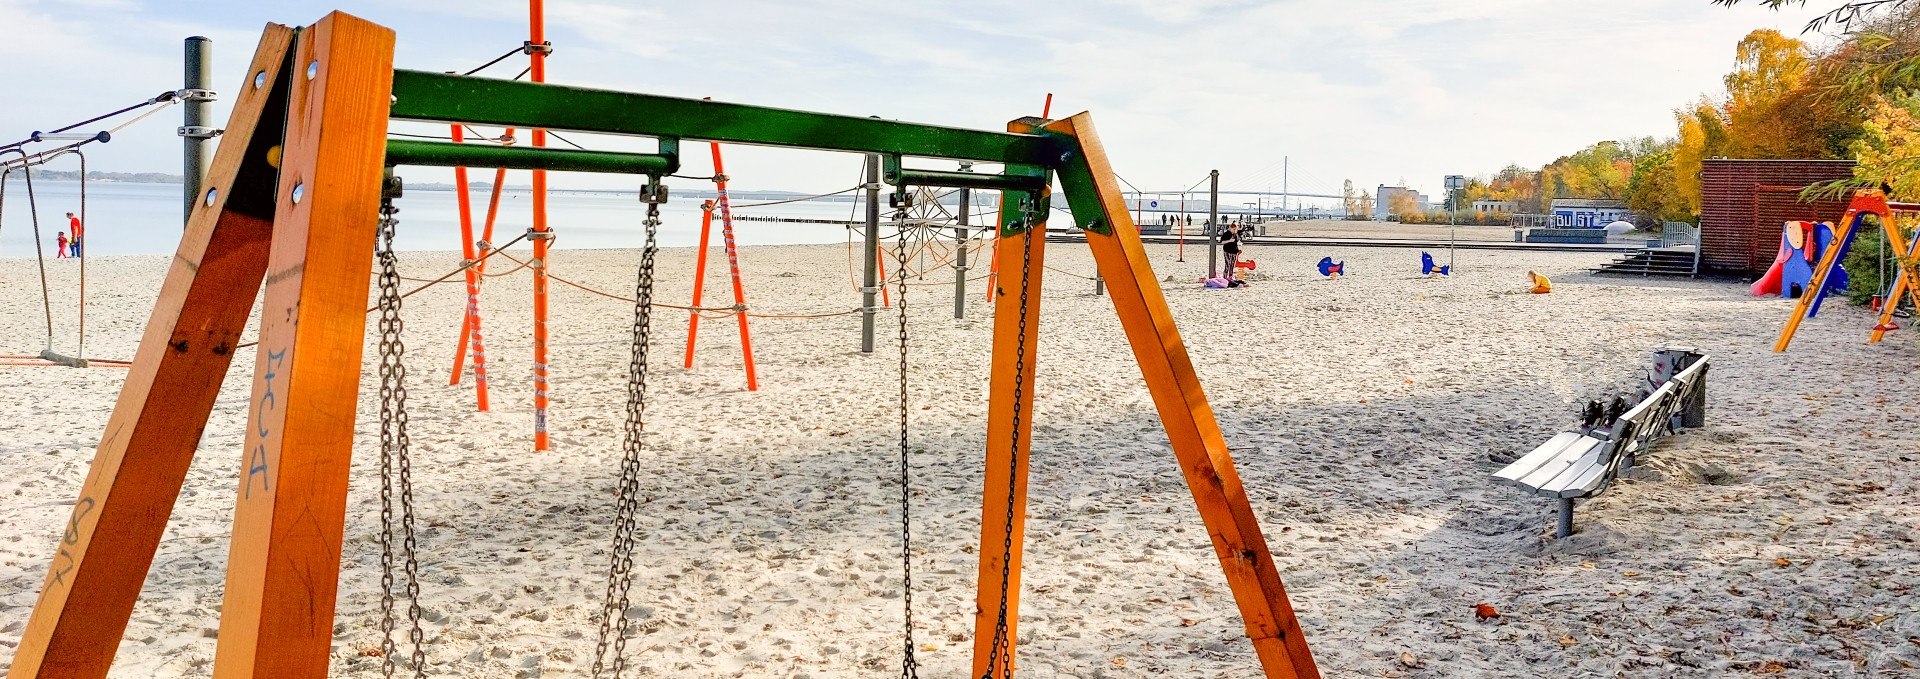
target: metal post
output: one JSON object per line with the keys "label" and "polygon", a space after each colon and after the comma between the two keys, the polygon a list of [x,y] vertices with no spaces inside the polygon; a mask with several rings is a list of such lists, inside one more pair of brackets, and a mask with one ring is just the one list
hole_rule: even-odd
{"label": "metal post", "polygon": [[1179,230],[1177,253],[1177,262],[1184,262],[1184,239],[1186,228],[1185,220],[1187,216],[1185,205],[1187,192],[1183,191],[1180,198],[1180,209],[1181,221],[1177,222]]}
{"label": "metal post", "polygon": [[[958,189],[959,208],[956,231],[956,254],[954,266],[956,275],[954,299],[954,319],[959,320],[965,319],[965,291],[968,272],[967,253],[969,238],[968,228],[971,199],[971,190],[965,187]],[[971,162],[962,162],[959,170],[970,173],[972,166]]]}
{"label": "metal post", "polygon": [[212,54],[211,39],[200,36],[185,38],[184,48],[183,113],[182,127],[177,131],[183,141],[183,224],[190,217],[203,189],[203,180],[208,168],[207,142],[215,133],[205,125],[209,103],[214,97],[209,85],[212,79]]}
{"label": "metal post", "polygon": [[1556,539],[1565,538],[1571,535],[1573,531],[1574,498],[1562,498],[1558,500],[1559,510],[1556,525]]}
{"label": "metal post", "polygon": [[1209,279],[1219,276],[1217,262],[1218,252],[1215,234],[1218,228],[1219,215],[1218,204],[1218,181],[1219,173],[1217,169],[1210,171],[1210,187],[1209,218],[1205,231],[1208,243]]}
{"label": "metal post", "polygon": [[1289,181],[1289,156],[1283,156],[1283,181],[1280,210],[1283,215],[1288,205]]}
{"label": "metal post", "polygon": [[875,334],[876,294],[878,290],[878,265],[880,207],[878,202],[880,185],[880,157],[869,153],[866,164],[866,228],[863,247],[864,271],[862,294],[862,335],[861,352],[873,353],[875,344]]}

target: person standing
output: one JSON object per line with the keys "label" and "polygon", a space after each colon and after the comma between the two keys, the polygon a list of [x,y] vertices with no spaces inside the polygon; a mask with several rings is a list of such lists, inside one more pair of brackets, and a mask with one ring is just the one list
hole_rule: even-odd
{"label": "person standing", "polygon": [[1222,275],[1230,281],[1235,279],[1235,272],[1242,239],[1239,223],[1231,223],[1219,237],[1224,257],[1224,270]]}
{"label": "person standing", "polygon": [[56,245],[56,258],[67,258],[68,254],[69,240],[64,231],[57,233]]}
{"label": "person standing", "polygon": [[69,242],[70,256],[77,258],[83,256],[82,242],[84,226],[79,218],[72,212],[66,213],[70,223],[69,228],[72,235]]}

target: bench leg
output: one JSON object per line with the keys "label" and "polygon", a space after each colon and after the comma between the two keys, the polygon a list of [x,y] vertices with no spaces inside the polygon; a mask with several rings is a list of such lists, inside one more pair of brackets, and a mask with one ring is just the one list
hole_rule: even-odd
{"label": "bench leg", "polygon": [[1563,498],[1558,500],[1559,506],[1559,511],[1556,526],[1556,539],[1568,537],[1573,531],[1574,498]]}

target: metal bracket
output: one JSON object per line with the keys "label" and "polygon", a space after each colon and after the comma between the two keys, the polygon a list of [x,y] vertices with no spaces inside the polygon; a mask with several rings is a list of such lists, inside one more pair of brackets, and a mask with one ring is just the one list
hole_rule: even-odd
{"label": "metal bracket", "polygon": [[1001,224],[1000,236],[1015,236],[1024,233],[1034,224],[1044,224],[1046,213],[1050,208],[1050,196],[1039,196],[1037,200],[1035,194],[1024,194],[1021,198],[1014,216]]}
{"label": "metal bracket", "polygon": [[668,188],[660,180],[659,176],[649,176],[647,183],[641,188],[639,196],[640,202],[648,204],[664,204],[668,202]]}
{"label": "metal bracket", "polygon": [[550,41],[544,41],[537,45],[529,41],[523,41],[523,46],[521,51],[525,54],[530,55],[537,53],[548,55],[553,53],[552,45]]}
{"label": "metal bracket", "polygon": [[182,126],[177,128],[176,132],[178,136],[196,139],[210,139],[218,136],[222,134],[225,130],[203,126]]}
{"label": "metal bracket", "polygon": [[716,174],[712,176],[711,181],[718,183],[726,182],[730,180],[729,176],[724,174]]}
{"label": "metal bracket", "polygon": [[209,102],[218,100],[216,91],[205,89],[182,89],[174,92],[174,97],[186,102]]}
{"label": "metal bracket", "polygon": [[1100,217],[1095,217],[1086,224],[1079,226],[1082,230],[1106,236],[1112,235],[1112,225]]}
{"label": "metal bracket", "polygon": [[894,192],[889,195],[889,206],[894,209],[904,209],[912,207],[914,203],[914,199],[913,194],[908,193],[903,186],[901,189]]}
{"label": "metal bracket", "polygon": [[391,167],[383,180],[382,190],[384,198],[397,199],[402,197],[404,192],[402,178],[397,175],[391,174]]}
{"label": "metal bracket", "polygon": [[537,231],[529,229],[526,236],[527,240],[532,241],[539,241],[550,240],[554,238],[554,232],[550,229],[546,231]]}

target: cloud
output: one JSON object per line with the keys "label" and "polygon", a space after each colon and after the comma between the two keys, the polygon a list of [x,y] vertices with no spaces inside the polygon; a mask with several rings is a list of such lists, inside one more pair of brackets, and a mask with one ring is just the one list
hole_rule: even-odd
{"label": "cloud", "polygon": [[[1218,167],[1228,187],[1278,186],[1283,155],[1293,189],[1335,193],[1344,178],[1364,187],[1401,178],[1430,190],[1442,174],[1490,172],[1510,162],[1537,165],[1601,139],[1671,134],[1671,110],[1718,86],[1738,37],[1759,26],[1796,32],[1813,10],[1770,12],[1748,4],[1726,9],[1701,1],[1427,0],[1116,0],[1036,6],[1004,0],[872,3],[855,0],[637,4],[605,0],[547,0],[552,79],[577,84],[995,129],[1014,117],[1037,114],[1046,92],[1056,93],[1055,115],[1091,109],[1120,172],[1142,187],[1185,187]],[[113,108],[177,85],[179,38],[194,32],[215,36],[219,58],[216,84],[230,87],[264,21],[309,22],[338,3],[315,0],[262,4],[232,0],[191,3],[90,0],[88,4],[0,0],[0,25],[16,27],[19,43],[3,83],[35,103],[0,109],[0,136]],[[397,29],[401,67],[441,70],[476,65],[525,40],[526,5],[518,0],[421,0],[413,3],[347,2],[348,10]],[[838,189],[858,168],[854,157],[742,148],[730,156],[731,173],[742,188]],[[173,170],[178,150],[169,119],[113,145],[95,164],[125,170]],[[568,176],[566,182],[626,186],[625,180]]]}

